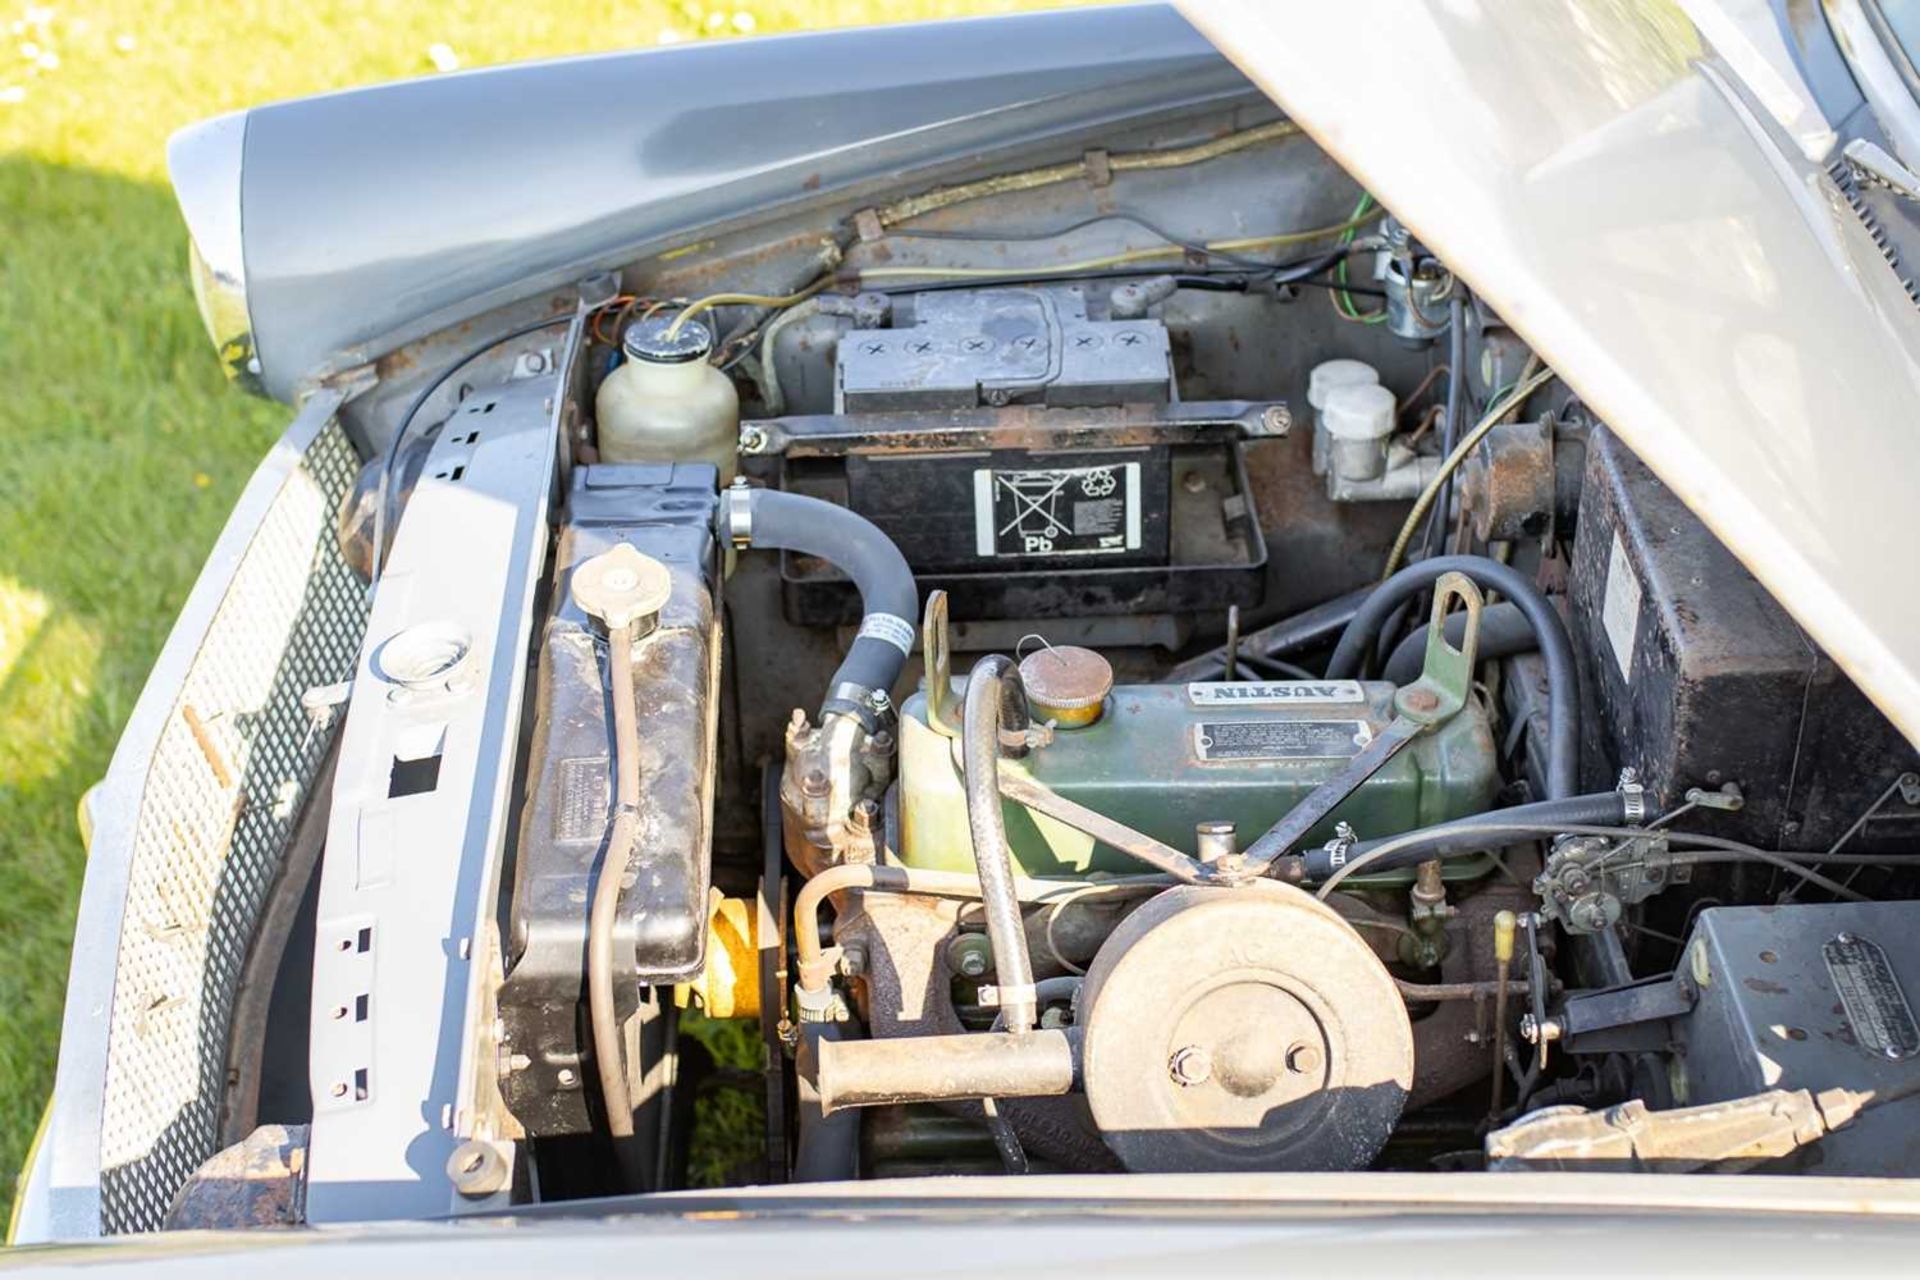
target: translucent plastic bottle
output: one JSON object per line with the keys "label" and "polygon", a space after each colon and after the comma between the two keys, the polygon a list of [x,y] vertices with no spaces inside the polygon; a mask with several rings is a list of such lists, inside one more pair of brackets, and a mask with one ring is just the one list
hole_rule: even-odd
{"label": "translucent plastic bottle", "polygon": [[671,316],[632,324],[623,338],[624,362],[603,380],[595,399],[599,455],[604,462],[707,462],[718,467],[720,486],[729,484],[736,472],[739,429],[738,394],[730,379],[706,360],[712,349],[712,333],[705,325],[690,319],[673,332]]}

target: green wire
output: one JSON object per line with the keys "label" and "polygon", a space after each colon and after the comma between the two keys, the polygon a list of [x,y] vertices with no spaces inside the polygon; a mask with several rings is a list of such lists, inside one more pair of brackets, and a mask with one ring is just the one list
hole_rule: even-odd
{"label": "green wire", "polygon": [[[1344,286],[1348,284],[1348,268],[1346,258],[1341,259],[1334,271],[1336,287],[1332,294],[1335,308],[1344,318],[1364,324],[1377,324],[1386,320],[1385,308],[1369,312],[1360,311],[1351,294]],[[1348,221],[1353,221],[1365,214],[1374,202],[1370,193],[1363,193]],[[1357,233],[1357,228],[1351,228],[1341,235],[1339,242],[1343,246],[1351,243]]]}

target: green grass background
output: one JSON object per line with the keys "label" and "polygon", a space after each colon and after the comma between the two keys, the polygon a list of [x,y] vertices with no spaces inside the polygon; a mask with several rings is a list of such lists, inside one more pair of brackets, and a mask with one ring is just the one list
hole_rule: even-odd
{"label": "green grass background", "polygon": [[73,816],[81,793],[105,771],[114,742],[198,567],[247,476],[290,414],[226,388],[186,286],[184,233],[164,179],[164,142],[172,130],[209,115],[274,99],[437,71],[431,51],[444,44],[462,66],[803,28],[1049,7],[1048,0],[675,0],[383,3],[378,0],[52,0],[35,4],[0,0],[0,1222],[52,1080],[74,914],[84,859]]}

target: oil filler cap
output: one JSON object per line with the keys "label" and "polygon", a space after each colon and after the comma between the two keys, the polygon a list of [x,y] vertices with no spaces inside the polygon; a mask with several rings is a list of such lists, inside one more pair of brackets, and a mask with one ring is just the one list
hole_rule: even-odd
{"label": "oil filler cap", "polygon": [[585,612],[603,622],[611,630],[652,620],[671,597],[671,575],[666,566],[624,542],[579,564],[572,573],[570,589],[574,602]]}
{"label": "oil filler cap", "polygon": [[1057,728],[1078,728],[1097,722],[1114,684],[1111,664],[1097,652],[1080,646],[1045,646],[1020,660],[1019,672],[1034,718],[1053,722]]}

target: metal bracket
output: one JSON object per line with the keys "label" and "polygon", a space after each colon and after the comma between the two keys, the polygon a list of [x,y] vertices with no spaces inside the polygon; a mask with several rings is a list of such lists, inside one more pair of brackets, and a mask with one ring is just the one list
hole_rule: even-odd
{"label": "metal bracket", "polygon": [[1284,437],[1293,426],[1289,407],[1282,402],[1190,401],[1114,408],[1056,408],[1025,405],[955,410],[925,410],[788,416],[751,422],[742,426],[741,452],[752,456],[835,457],[851,454],[898,453],[1010,448],[1041,449],[1113,448],[1161,444],[1196,444]]}
{"label": "metal bracket", "polygon": [[[1428,629],[1424,663],[1421,677],[1395,694],[1395,712],[1427,729],[1446,720],[1463,708],[1471,688],[1477,653],[1477,635],[1485,600],[1476,585],[1462,573],[1448,572],[1436,582]],[[1459,601],[1467,616],[1458,648],[1447,641],[1444,624],[1454,602]]]}
{"label": "metal bracket", "polygon": [[927,721],[930,727],[947,738],[959,737],[957,709],[950,706],[952,696],[951,649],[948,619],[948,597],[946,591],[937,589],[929,592],[924,610],[921,636],[926,685]]}
{"label": "metal bracket", "polygon": [[[1483,599],[1476,585],[1460,573],[1447,573],[1437,581],[1429,626],[1425,665],[1421,679],[1395,693],[1396,717],[1333,777],[1324,782],[1246,849],[1243,871],[1248,876],[1260,876],[1418,736],[1451,718],[1463,708],[1471,686]],[[1464,605],[1468,618],[1458,648],[1445,638],[1444,620],[1456,599]]]}
{"label": "metal bracket", "polygon": [[1686,974],[1676,973],[1627,986],[1569,996],[1559,1014],[1544,1018],[1532,1013],[1522,1018],[1521,1036],[1532,1044],[1560,1043],[1570,1052],[1594,1053],[1665,1049],[1671,1038],[1666,1023],[1691,1012],[1698,998],[1698,988]]}

